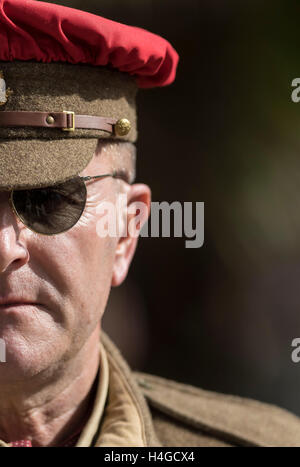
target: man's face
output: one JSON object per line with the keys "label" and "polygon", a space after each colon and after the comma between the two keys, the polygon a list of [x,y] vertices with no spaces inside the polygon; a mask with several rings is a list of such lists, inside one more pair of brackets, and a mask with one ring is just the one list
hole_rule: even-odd
{"label": "man's face", "polygon": [[[55,236],[44,236],[32,232],[16,219],[9,205],[7,192],[0,192],[0,271],[0,299],[14,297],[41,304],[40,306],[12,307],[8,310],[0,307],[0,336],[6,343],[6,363],[0,363],[0,383],[23,380],[44,370],[50,369],[75,356],[98,327],[109,295],[118,245],[118,239],[109,237],[102,238],[97,234],[96,225],[99,218],[96,208],[103,201],[116,202],[116,184],[124,182],[108,177],[97,181],[87,182],[87,201],[85,210],[79,221],[71,230]],[[101,156],[94,157],[82,175],[95,175],[111,172],[110,167],[101,160]]]}

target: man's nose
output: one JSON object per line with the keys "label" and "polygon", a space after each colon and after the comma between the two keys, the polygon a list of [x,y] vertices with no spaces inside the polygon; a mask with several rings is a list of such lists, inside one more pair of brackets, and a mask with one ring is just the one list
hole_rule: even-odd
{"label": "man's nose", "polygon": [[28,262],[29,258],[29,253],[26,247],[19,240],[21,232],[25,227],[17,218],[13,212],[8,201],[9,200],[0,203],[0,274],[8,271],[9,268],[14,264],[15,267],[20,267]]}

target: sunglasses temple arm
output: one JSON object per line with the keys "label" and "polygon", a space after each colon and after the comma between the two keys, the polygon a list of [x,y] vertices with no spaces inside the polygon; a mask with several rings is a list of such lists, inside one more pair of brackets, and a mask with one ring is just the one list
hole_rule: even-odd
{"label": "sunglasses temple arm", "polygon": [[114,172],[112,173],[104,174],[96,176],[90,176],[80,177],[82,180],[87,181],[95,179],[103,178],[109,176],[116,177],[116,173]]}

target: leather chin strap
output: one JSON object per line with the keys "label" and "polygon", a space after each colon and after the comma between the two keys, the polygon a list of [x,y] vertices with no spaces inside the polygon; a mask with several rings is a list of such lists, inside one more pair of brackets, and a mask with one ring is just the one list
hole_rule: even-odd
{"label": "leather chin strap", "polygon": [[53,128],[59,128],[64,131],[73,131],[76,129],[86,129],[101,130],[113,134],[117,133],[115,126],[121,121],[116,119],[87,115],[77,115],[73,112],[69,111],[57,112],[40,112],[18,111],[0,111],[0,127],[30,127]]}

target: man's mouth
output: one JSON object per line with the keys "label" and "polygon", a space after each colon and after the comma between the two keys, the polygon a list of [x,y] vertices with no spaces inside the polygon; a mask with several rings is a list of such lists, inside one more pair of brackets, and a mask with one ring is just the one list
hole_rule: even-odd
{"label": "man's mouth", "polygon": [[40,303],[36,302],[35,301],[17,297],[8,298],[0,297],[0,311],[6,309],[25,307],[40,307],[44,306]]}
{"label": "man's mouth", "polygon": [[17,306],[34,305],[39,305],[39,304],[32,302],[8,302],[10,303],[5,303],[0,305],[0,308],[7,307]]}

